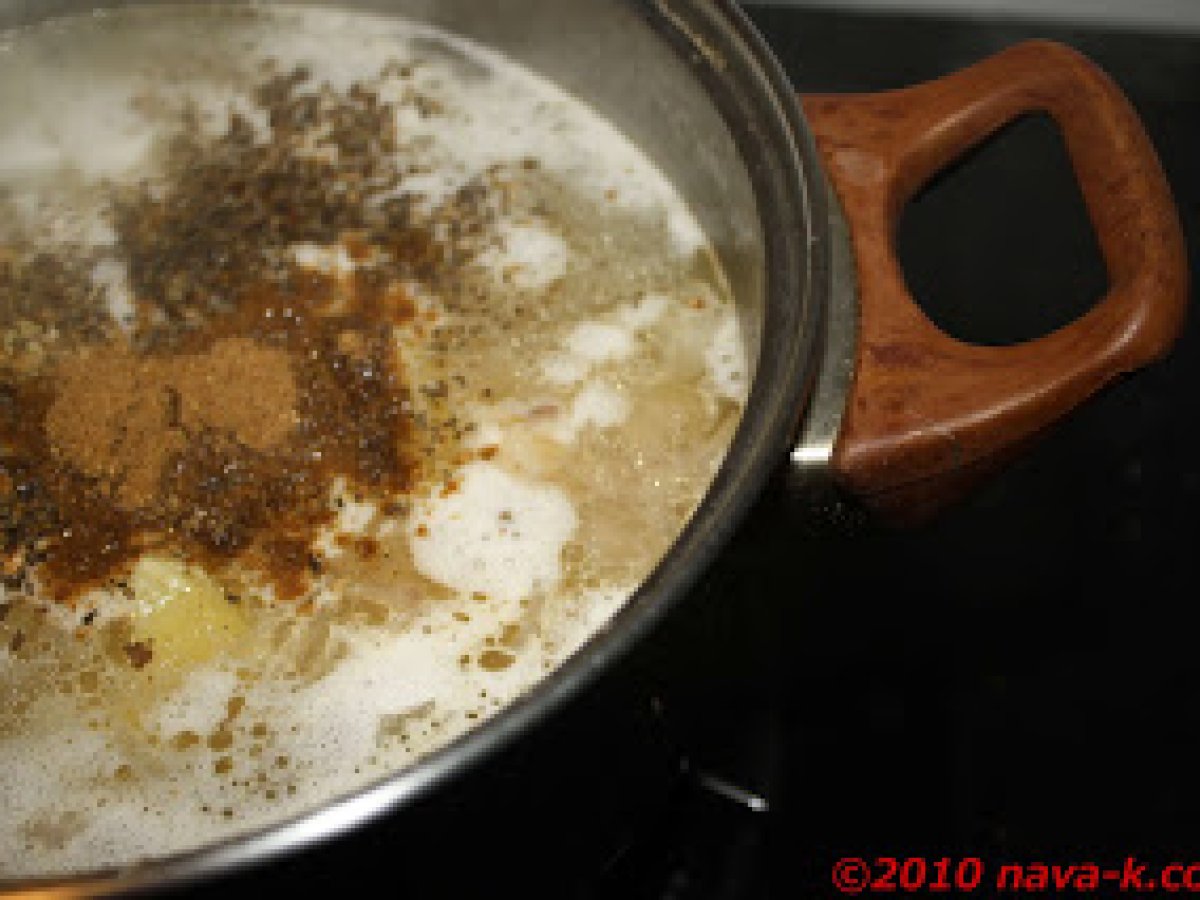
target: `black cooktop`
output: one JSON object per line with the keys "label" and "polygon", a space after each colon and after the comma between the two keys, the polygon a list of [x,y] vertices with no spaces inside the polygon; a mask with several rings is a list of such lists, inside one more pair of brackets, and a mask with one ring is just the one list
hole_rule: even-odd
{"label": "black cooktop", "polygon": [[[650,642],[555,721],[431,803],[327,847],[208,888],[213,892],[295,889],[334,891],[370,884],[397,896],[489,896],[752,898],[834,895],[829,871],[839,857],[978,856],[988,867],[1011,861],[1120,863],[1127,854],[1163,862],[1200,860],[1200,669],[1192,608],[1200,599],[1200,323],[1196,316],[1170,359],[1115,386],[967,500],[931,524],[897,532],[845,504],[834,518],[815,516],[783,471],[704,584]],[[906,275],[931,317],[963,339],[998,344],[1043,334],[1085,310],[1104,290],[1104,271],[1056,132],[1037,119],[1018,124],[930,187],[906,213],[900,241]],[[1200,265],[1200,37],[1048,26],[749,7],[753,18],[802,90],[877,90],[932,78],[1032,35],[1064,40],[1098,60],[1128,92],[1160,152],[1188,231],[1193,271]]]}

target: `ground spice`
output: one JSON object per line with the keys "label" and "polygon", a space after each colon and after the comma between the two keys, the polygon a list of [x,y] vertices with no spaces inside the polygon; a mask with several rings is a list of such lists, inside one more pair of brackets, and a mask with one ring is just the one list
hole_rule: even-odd
{"label": "ground spice", "polygon": [[54,377],[58,387],[44,426],[52,451],[59,460],[98,481],[124,510],[131,511],[162,503],[163,469],[205,431],[217,432],[257,452],[279,447],[295,423],[297,390],[287,354],[242,337],[219,340],[206,353],[163,358],[139,358],[123,347],[96,349],[67,358],[58,367]]}
{"label": "ground spice", "polygon": [[[336,479],[372,496],[395,497],[410,487],[416,465],[413,444],[414,416],[389,333],[409,310],[390,292],[386,309],[369,285],[338,285],[333,278],[305,274],[284,287],[245,288],[239,309],[171,344],[169,353],[138,353],[125,344],[92,345],[64,358],[43,377],[10,385],[7,403],[0,382],[0,433],[8,439],[0,466],[16,487],[0,506],[6,553],[39,565],[40,579],[56,598],[67,601],[119,574],[136,556],[149,549],[172,551],[217,572],[235,558],[267,577],[279,599],[301,598],[324,568],[311,552],[318,530],[333,520],[330,489]],[[339,315],[326,314],[328,298],[340,290],[344,295]]]}

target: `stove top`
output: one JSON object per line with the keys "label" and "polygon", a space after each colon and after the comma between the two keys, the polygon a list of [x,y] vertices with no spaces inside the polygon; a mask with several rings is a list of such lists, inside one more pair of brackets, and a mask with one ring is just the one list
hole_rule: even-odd
{"label": "stove top", "polygon": [[[890,530],[846,503],[835,516],[817,517],[783,471],[700,589],[649,642],[564,714],[431,803],[340,842],[206,888],[204,893],[373,886],[430,895],[720,898],[831,895],[830,870],[838,857],[976,856],[987,862],[1167,859],[1197,844],[1200,666],[1191,628],[1200,557],[1200,323],[1194,318],[1171,358],[1116,385],[959,506],[919,529]],[[1056,132],[1035,118],[1018,124],[933,184],[907,211],[899,242],[908,280],[931,318],[960,338],[1001,344],[1045,333],[1086,310],[1105,288],[1103,267]],[[1160,153],[1183,215],[1194,272],[1200,263],[1200,38],[930,17],[912,18],[750,6],[750,13],[801,90],[876,90],[924,80],[966,65],[1028,36],[1063,39],[1104,66],[1134,101]]]}

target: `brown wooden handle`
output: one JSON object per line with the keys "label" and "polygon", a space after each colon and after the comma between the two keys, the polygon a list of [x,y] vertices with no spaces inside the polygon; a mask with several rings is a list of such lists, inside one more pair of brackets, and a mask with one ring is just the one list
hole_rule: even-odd
{"label": "brown wooden handle", "polygon": [[[861,317],[857,367],[843,429],[834,453],[834,472],[856,493],[887,506],[890,498],[937,494],[939,484],[953,485],[1031,438],[1110,380],[1163,354],[1181,330],[1187,298],[1187,269],[1184,242],[1170,191],[1151,144],[1132,108],[1107,76],[1079,54],[1061,45],[1040,41],[1018,45],[968,69],[916,87],[877,94],[803,97],[803,105],[850,225],[859,281]],[[1061,130],[1108,268],[1110,290],[1100,303],[1073,323],[1044,337],[1011,347],[975,347],[950,338],[925,317],[909,294],[893,247],[902,207],[932,175],[1009,122],[1029,112],[1048,112]]]}

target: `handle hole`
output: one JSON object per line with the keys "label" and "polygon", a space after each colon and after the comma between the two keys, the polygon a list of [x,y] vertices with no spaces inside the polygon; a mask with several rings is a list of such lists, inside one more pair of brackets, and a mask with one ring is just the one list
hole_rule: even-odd
{"label": "handle hole", "polygon": [[926,315],[946,333],[966,343],[989,346],[1012,345],[1045,335],[1086,313],[1106,293],[1108,282],[1103,259],[1059,131],[1048,115],[1036,114],[1019,119],[935,178],[907,207],[902,216],[897,241],[899,257],[910,291]]}

